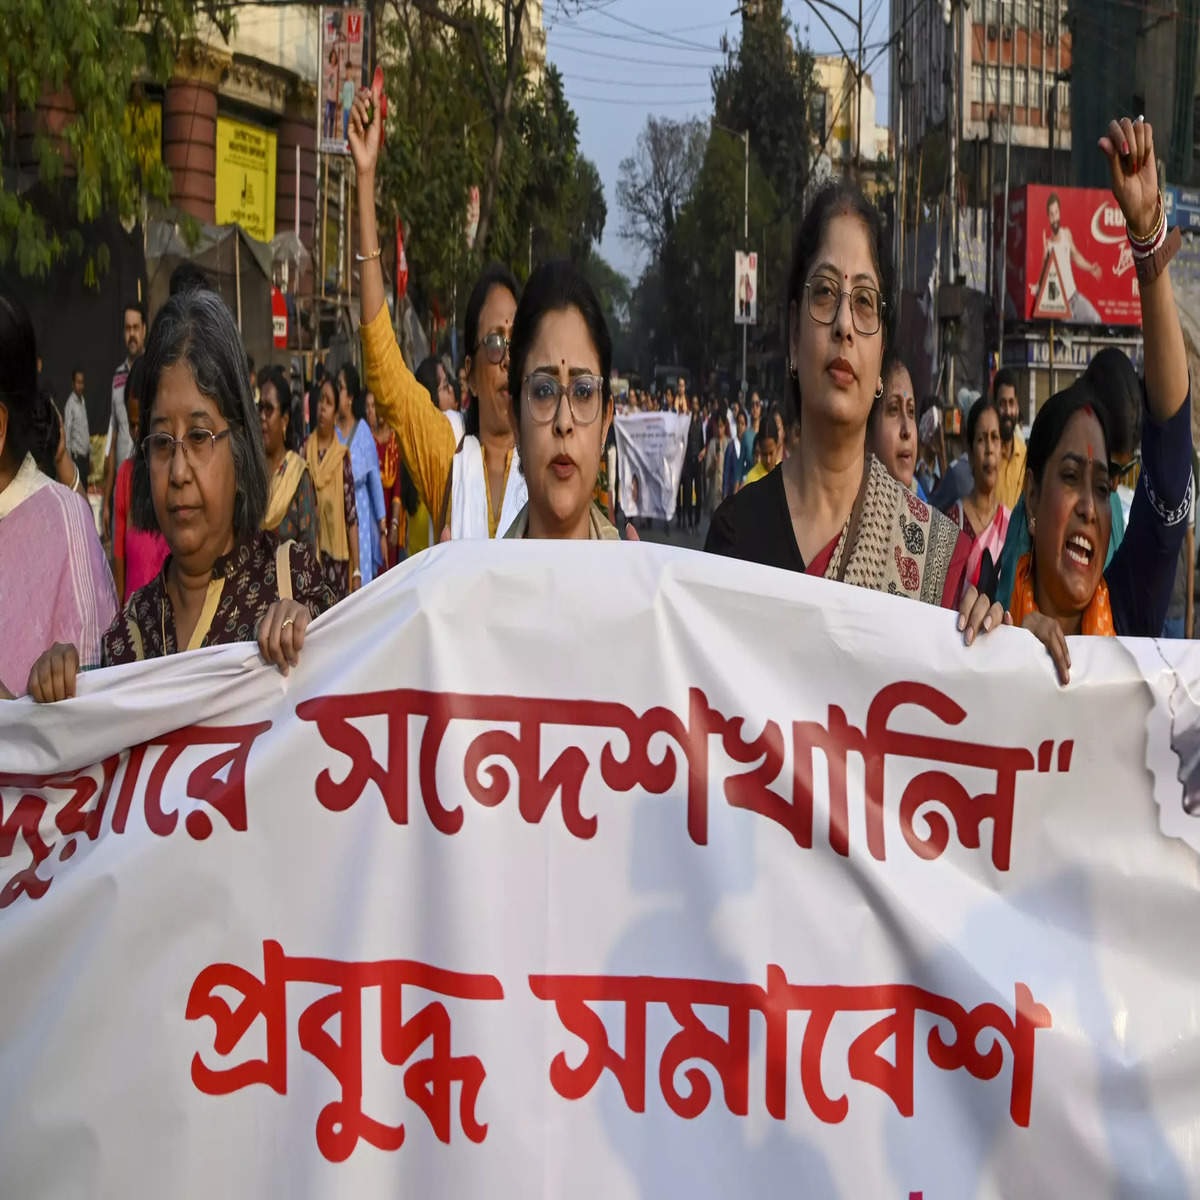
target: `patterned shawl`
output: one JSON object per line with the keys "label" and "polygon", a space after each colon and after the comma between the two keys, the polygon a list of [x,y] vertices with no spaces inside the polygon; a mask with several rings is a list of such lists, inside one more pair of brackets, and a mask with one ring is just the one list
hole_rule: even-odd
{"label": "patterned shawl", "polygon": [[934,510],[896,480],[872,454],[855,505],[832,554],[823,577],[870,589],[908,597],[934,605],[940,605],[960,531],[942,514]]}

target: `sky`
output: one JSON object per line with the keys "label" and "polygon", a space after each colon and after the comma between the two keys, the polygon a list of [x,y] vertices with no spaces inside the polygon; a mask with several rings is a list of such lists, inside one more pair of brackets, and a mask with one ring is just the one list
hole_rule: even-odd
{"label": "sky", "polygon": [[[740,35],[741,17],[730,12],[737,0],[584,0],[580,6],[567,0],[545,0],[548,58],[562,73],[566,95],[578,117],[581,151],[597,165],[605,188],[608,213],[600,253],[634,283],[642,266],[635,248],[619,236],[623,218],[615,196],[620,161],[635,152],[637,138],[649,115],[678,119],[711,116],[710,70],[721,63],[720,40],[723,32],[733,41]],[[864,57],[877,97],[877,121],[886,124],[888,66],[886,49],[889,16],[887,0],[863,0]],[[785,0],[785,9],[811,49],[817,54],[838,53],[837,44],[805,0]],[[842,44],[853,54],[858,40],[854,24],[823,7]],[[855,0],[841,0],[840,7],[850,10]]]}

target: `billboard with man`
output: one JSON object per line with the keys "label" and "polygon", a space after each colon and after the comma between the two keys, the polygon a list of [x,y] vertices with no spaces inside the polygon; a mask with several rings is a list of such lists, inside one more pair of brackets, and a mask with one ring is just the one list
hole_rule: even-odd
{"label": "billboard with man", "polygon": [[1008,319],[1020,321],[1056,321],[1068,324],[1120,326],[1141,324],[1140,297],[1123,214],[1110,192],[1103,189],[1053,188],[1042,185],[1028,185],[1011,192],[1005,230],[1007,259],[1005,309]]}

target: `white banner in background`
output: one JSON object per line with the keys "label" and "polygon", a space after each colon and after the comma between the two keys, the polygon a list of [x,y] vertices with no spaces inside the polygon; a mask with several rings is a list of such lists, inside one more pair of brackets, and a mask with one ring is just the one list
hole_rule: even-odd
{"label": "white banner in background", "polygon": [[1001,629],[967,651],[944,611],[747,564],[630,543],[459,543],[435,548],[353,596],[312,627],[300,667],[285,679],[238,645],[85,676],[77,700],[42,710],[24,700],[0,706],[0,1185],[4,1196],[692,1198],[743,1196],[949,1200],[1013,1197],[1195,1197],[1200,1177],[1200,961],[1196,789],[1200,730],[1200,653],[1188,644],[1082,639],[1072,644],[1074,683],[1060,690],[1044,652],[1023,630]]}
{"label": "white banner in background", "polygon": [[618,455],[619,498],[622,511],[626,517],[643,517],[668,521],[674,519],[682,473],[690,415],[670,412],[618,414],[615,418]]}

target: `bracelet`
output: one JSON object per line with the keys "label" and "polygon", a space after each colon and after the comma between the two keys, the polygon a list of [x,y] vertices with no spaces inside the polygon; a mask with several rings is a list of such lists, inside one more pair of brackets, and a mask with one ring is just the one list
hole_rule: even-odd
{"label": "bracelet", "polygon": [[1161,226],[1157,239],[1152,243],[1144,246],[1137,246],[1131,243],[1131,252],[1135,263],[1147,259],[1152,258],[1167,240],[1167,230],[1165,223]]}
{"label": "bracelet", "polygon": [[357,569],[351,573],[351,579],[357,578],[361,580],[362,578],[362,574],[361,570]]}
{"label": "bracelet", "polygon": [[1151,254],[1143,257],[1135,256],[1134,264],[1140,288],[1144,288],[1158,278],[1181,247],[1182,237],[1178,228],[1174,227],[1163,240],[1161,245]]}
{"label": "bracelet", "polygon": [[1165,208],[1163,196],[1160,189],[1158,196],[1155,217],[1150,234],[1142,236],[1134,233],[1127,223],[1127,236],[1135,249],[1146,249],[1152,247],[1161,235],[1165,227]]}
{"label": "bracelet", "polygon": [[381,247],[377,247],[373,252],[363,255],[356,252],[354,257],[357,262],[364,263],[381,257]]}

